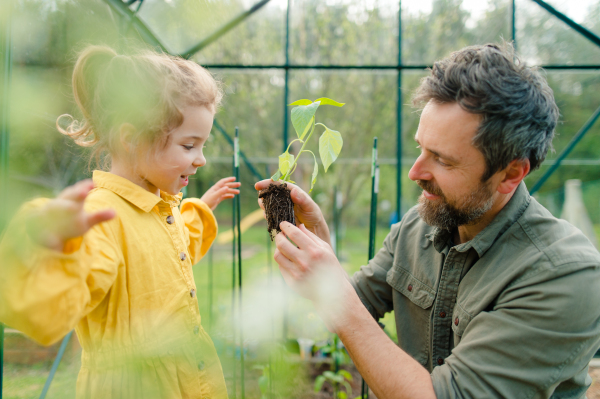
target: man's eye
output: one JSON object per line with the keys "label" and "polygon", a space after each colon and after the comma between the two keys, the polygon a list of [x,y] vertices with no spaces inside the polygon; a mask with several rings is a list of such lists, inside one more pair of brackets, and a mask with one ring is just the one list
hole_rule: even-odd
{"label": "man's eye", "polygon": [[450,165],[443,162],[438,158],[436,157],[435,159],[437,163],[441,165],[442,166],[450,166]]}

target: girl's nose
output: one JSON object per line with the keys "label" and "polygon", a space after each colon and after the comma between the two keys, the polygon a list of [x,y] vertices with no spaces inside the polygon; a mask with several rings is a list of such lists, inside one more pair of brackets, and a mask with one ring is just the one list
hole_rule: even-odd
{"label": "girl's nose", "polygon": [[193,166],[197,167],[201,167],[205,165],[206,164],[206,160],[203,154],[202,153],[194,160],[193,165]]}

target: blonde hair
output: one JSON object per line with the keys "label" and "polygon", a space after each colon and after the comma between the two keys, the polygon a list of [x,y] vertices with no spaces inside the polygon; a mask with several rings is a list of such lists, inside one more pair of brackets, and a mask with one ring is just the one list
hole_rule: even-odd
{"label": "blonde hair", "polygon": [[[223,94],[219,84],[208,71],[192,61],[147,50],[131,55],[120,55],[108,46],[89,46],[80,53],[74,68],[72,79],[74,98],[83,116],[83,120],[79,122],[67,114],[59,116],[56,123],[59,131],[70,137],[80,146],[92,148],[92,157],[99,165],[104,155],[102,167],[106,168],[110,164],[111,156],[121,150],[120,133],[121,126],[126,123],[134,125],[136,134],[130,138],[132,145],[148,145],[156,148],[159,143],[168,141],[168,133],[183,123],[182,109],[186,106],[205,106],[215,112],[221,101]],[[63,118],[68,118],[69,122],[66,128],[61,128],[60,123]]]}

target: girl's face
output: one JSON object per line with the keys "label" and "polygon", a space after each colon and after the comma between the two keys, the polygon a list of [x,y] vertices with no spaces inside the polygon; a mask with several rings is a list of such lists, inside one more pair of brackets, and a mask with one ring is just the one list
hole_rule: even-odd
{"label": "girl's face", "polygon": [[208,108],[204,106],[187,106],[181,110],[184,118],[182,125],[171,131],[166,147],[157,151],[156,157],[149,159],[144,156],[138,158],[142,161],[138,164],[138,171],[146,184],[148,191],[158,194],[161,190],[173,195],[179,193],[182,188],[188,185],[188,177],[196,173],[197,168],[204,166],[206,162],[203,153],[203,148],[212,128],[214,113]]}

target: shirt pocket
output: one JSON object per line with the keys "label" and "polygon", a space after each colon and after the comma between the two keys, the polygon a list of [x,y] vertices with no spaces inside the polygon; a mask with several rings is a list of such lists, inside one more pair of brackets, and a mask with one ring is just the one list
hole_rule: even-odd
{"label": "shirt pocket", "polygon": [[407,270],[395,265],[388,273],[386,281],[394,290],[394,307],[399,346],[427,369],[431,352],[430,347],[430,327],[432,306],[435,298],[435,290],[416,278]]}
{"label": "shirt pocket", "polygon": [[452,328],[454,335],[454,346],[457,346],[462,338],[465,330],[473,317],[457,303],[454,308],[452,316]]}

